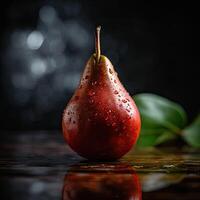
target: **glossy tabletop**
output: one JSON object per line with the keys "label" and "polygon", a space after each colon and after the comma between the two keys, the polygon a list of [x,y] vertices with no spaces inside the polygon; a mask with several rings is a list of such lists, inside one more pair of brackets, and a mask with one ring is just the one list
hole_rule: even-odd
{"label": "glossy tabletop", "polygon": [[0,200],[7,200],[13,199],[22,200],[52,200],[56,199],[71,200],[87,199],[102,200],[110,200],[114,199],[121,200],[146,200],[195,200],[200,199],[200,151],[185,147],[151,148],[140,150],[133,150],[119,161],[113,162],[89,162],[73,153],[64,141],[61,132],[57,131],[38,131],[14,132],[2,131],[0,135]]}

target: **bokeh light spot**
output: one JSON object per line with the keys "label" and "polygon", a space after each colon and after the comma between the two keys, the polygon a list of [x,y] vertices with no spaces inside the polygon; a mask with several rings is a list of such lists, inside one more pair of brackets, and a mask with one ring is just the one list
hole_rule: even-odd
{"label": "bokeh light spot", "polygon": [[44,74],[46,72],[47,68],[46,62],[43,60],[39,58],[37,58],[33,60],[31,64],[31,70],[32,74],[36,76],[40,76]]}
{"label": "bokeh light spot", "polygon": [[41,46],[44,40],[44,38],[41,32],[37,31],[34,31],[30,33],[27,39],[27,44],[30,49],[35,50],[39,49]]}

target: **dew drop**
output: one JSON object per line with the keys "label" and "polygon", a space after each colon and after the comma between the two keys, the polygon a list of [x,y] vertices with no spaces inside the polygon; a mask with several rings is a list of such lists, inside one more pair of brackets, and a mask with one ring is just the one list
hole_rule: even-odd
{"label": "dew drop", "polygon": [[118,106],[122,107],[122,104],[121,104]]}
{"label": "dew drop", "polygon": [[129,111],[131,110],[127,109],[126,108],[127,112],[131,112]]}
{"label": "dew drop", "polygon": [[114,83],[117,83],[116,79],[115,81],[114,79]]}
{"label": "dew drop", "polygon": [[114,92],[114,94],[118,94],[119,93],[116,89]]}
{"label": "dew drop", "polygon": [[117,125],[116,124],[114,121],[112,124],[113,127]]}
{"label": "dew drop", "polygon": [[89,90],[88,95],[91,96],[95,95],[95,92],[94,91],[90,91]]}
{"label": "dew drop", "polygon": [[89,103],[93,104],[92,103],[95,101],[93,99],[89,99]]}
{"label": "dew drop", "polygon": [[109,73],[112,74],[113,73],[111,69],[109,67]]}
{"label": "dew drop", "polygon": [[118,95],[118,97],[121,97],[121,95]]}
{"label": "dew drop", "polygon": [[92,85],[97,85],[97,81],[94,81],[93,83],[92,81]]}
{"label": "dew drop", "polygon": [[109,110],[108,109],[108,113],[111,113],[113,111]]}
{"label": "dew drop", "polygon": [[123,98],[122,102],[125,103],[128,101],[124,99]]}
{"label": "dew drop", "polygon": [[130,101],[127,97],[127,101],[130,102]]}

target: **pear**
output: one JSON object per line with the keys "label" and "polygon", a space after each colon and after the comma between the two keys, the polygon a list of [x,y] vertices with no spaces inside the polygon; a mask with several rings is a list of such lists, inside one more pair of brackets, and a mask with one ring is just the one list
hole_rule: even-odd
{"label": "pear", "polygon": [[78,87],[75,92],[64,111],[62,122],[62,127],[64,138],[70,147],[81,156],[90,160],[115,160],[120,158],[128,152],[136,142],[139,135],[141,124],[140,115],[134,101],[121,83],[115,70],[109,59],[101,54],[100,47],[100,27],[97,27],[95,40],[96,48],[96,52],[91,56],[86,65]]}

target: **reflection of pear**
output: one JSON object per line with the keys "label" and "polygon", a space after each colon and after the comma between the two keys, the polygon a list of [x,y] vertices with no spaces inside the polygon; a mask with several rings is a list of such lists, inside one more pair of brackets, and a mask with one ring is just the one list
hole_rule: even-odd
{"label": "reflection of pear", "polygon": [[141,190],[139,180],[137,175],[130,165],[123,164],[119,164],[115,165],[109,164],[97,164],[99,165],[83,166],[75,166],[71,168],[65,177],[63,188],[62,200],[81,200],[85,199],[90,200],[110,200],[115,199],[124,200],[128,200],[132,199],[137,200],[141,200]]}
{"label": "reflection of pear", "polygon": [[140,127],[140,116],[137,108],[133,100],[123,86],[120,81],[109,59],[100,54],[99,28],[97,28],[96,54],[92,55],[86,66],[78,88],[76,90],[72,98],[69,102],[64,112],[62,123],[63,133],[66,140],[72,149],[85,158],[99,160],[110,160],[117,159],[121,157],[130,150],[135,143],[139,135]]}

